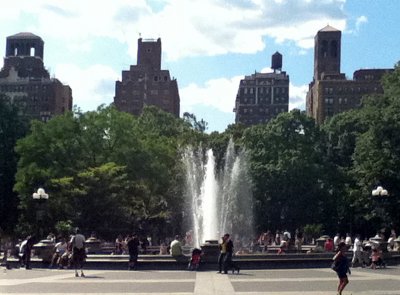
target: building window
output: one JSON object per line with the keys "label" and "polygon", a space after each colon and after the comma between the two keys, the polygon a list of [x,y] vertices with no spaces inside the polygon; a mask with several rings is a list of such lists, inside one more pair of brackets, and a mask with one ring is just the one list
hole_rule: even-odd
{"label": "building window", "polygon": [[321,44],[321,53],[322,57],[326,58],[328,54],[328,42],[327,40],[323,40]]}
{"label": "building window", "polygon": [[254,90],[254,88],[250,88],[250,94],[253,94]]}
{"label": "building window", "polygon": [[332,104],[334,103],[334,99],[332,98],[325,98],[324,102],[325,100],[325,104],[333,105]]}
{"label": "building window", "polygon": [[336,40],[332,40],[334,41],[331,41],[331,56],[335,58],[338,56],[338,45]]}

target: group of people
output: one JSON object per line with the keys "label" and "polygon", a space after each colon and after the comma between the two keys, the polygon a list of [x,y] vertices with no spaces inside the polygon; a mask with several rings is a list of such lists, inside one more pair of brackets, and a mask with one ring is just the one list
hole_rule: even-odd
{"label": "group of people", "polygon": [[[70,239],[68,242],[64,237],[60,237],[58,242],[56,242],[54,237],[55,244],[54,247],[54,253],[52,256],[51,262],[49,267],[52,268],[55,264],[60,268],[67,266],[73,265],[75,269],[75,276],[78,277],[79,276],[78,269],[80,270],[80,276],[84,278],[83,266],[86,259],[85,242],[85,237],[81,234],[79,229],[77,228],[74,235],[71,235]],[[20,262],[20,266],[28,270],[32,269],[31,268],[31,258],[33,247],[35,243],[35,236],[28,235],[20,244],[18,250],[18,254]],[[53,237],[49,237],[49,239],[53,240]]]}
{"label": "group of people", "polygon": [[121,234],[116,238],[114,251],[111,253],[115,255],[128,254],[133,251],[130,249],[128,244],[130,240],[135,239],[135,244],[136,242],[138,243],[137,247],[139,248],[137,250],[139,254],[139,249],[145,254],[149,246],[152,246],[152,241],[151,237],[147,237],[139,238],[139,236],[136,233],[132,234],[128,234],[124,240],[123,236]]}
{"label": "group of people", "polygon": [[[380,267],[385,266],[381,253],[381,248],[378,242],[373,240],[376,239],[384,241],[380,233],[373,238],[368,241],[363,241],[360,235],[356,235],[353,243],[352,239],[350,234],[347,234],[345,238],[340,238],[340,235],[338,233],[333,239],[329,238],[326,240],[324,249],[328,252],[338,248],[342,244],[344,245],[347,251],[353,251],[353,256],[351,262],[351,266],[354,267],[358,265],[364,267],[368,266],[374,269],[379,266]],[[391,246],[389,241],[388,246],[389,252]],[[395,234],[392,230],[392,235],[396,235]]]}
{"label": "group of people", "polygon": [[[350,234],[346,234],[346,238],[342,238],[337,233],[333,240],[329,238],[325,244],[325,250],[330,250],[331,248],[336,246],[336,253],[333,258],[332,269],[336,272],[339,279],[337,290],[339,295],[341,295],[344,289],[349,282],[347,274],[351,274],[350,266],[354,267],[358,264],[363,267],[367,266],[369,261],[369,268],[375,269],[378,267],[386,266],[381,255],[381,250],[378,243],[373,241],[381,241],[385,242],[385,237],[382,232],[378,232],[375,237],[374,237],[364,244],[359,234],[355,236],[354,243]],[[392,229],[387,244],[387,251],[394,251],[394,241],[396,237],[396,232]],[[346,252],[351,250],[353,252],[353,256],[350,262],[346,255]],[[370,254],[364,255],[367,253],[364,248],[368,248],[370,250]]]}

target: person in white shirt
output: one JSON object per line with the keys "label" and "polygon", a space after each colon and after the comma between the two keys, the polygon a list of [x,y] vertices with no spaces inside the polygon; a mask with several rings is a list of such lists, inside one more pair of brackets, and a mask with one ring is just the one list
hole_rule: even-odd
{"label": "person in white shirt", "polygon": [[72,260],[75,267],[75,276],[78,277],[78,266],[80,269],[81,273],[81,277],[85,276],[83,272],[83,265],[86,258],[85,242],[85,238],[80,232],[79,228],[77,228],[76,231],[76,235],[72,237],[70,242],[72,247]]}
{"label": "person in white shirt", "polygon": [[349,250],[352,245],[352,239],[350,234],[348,233],[346,234],[345,243],[347,247],[347,250]]}
{"label": "person in white shirt", "polygon": [[65,238],[61,238],[59,242],[55,244],[55,248],[54,246],[55,251],[54,255],[53,255],[51,263],[49,267],[50,268],[52,268],[54,264],[56,264],[60,267],[58,268],[62,268],[62,266],[60,264],[60,259],[62,255],[66,252],[67,248],[67,244]]}
{"label": "person in white shirt", "polygon": [[334,248],[336,249],[338,247],[340,240],[340,235],[341,234],[337,233],[334,238],[333,243],[334,241]]}
{"label": "person in white shirt", "polygon": [[388,251],[393,251],[395,246],[395,242],[396,236],[395,232],[392,229],[392,232],[388,240]]}
{"label": "person in white shirt", "polygon": [[365,263],[363,257],[363,253],[362,242],[360,238],[360,235],[357,235],[354,242],[353,248],[353,250],[352,266],[353,268],[357,261],[363,268],[365,265]]}

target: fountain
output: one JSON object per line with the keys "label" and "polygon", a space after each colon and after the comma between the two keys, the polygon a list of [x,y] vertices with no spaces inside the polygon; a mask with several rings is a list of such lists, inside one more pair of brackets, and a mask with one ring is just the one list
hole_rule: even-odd
{"label": "fountain", "polygon": [[227,232],[244,237],[244,236],[251,237],[253,228],[252,219],[252,201],[251,184],[249,180],[248,169],[246,158],[246,153],[243,151],[236,152],[233,141],[230,139],[224,158],[224,167],[217,172],[216,161],[213,151],[210,149],[204,154],[200,148],[186,148],[183,158],[186,170],[187,189],[187,193],[190,205],[189,211],[192,218],[193,238],[195,247],[199,247],[204,242],[215,244],[222,235]]}

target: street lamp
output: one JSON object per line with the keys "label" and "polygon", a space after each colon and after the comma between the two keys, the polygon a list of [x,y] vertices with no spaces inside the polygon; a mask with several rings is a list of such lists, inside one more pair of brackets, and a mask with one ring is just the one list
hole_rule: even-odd
{"label": "street lamp", "polygon": [[372,190],[372,192],[371,193],[375,200],[378,200],[377,205],[377,212],[379,217],[380,217],[384,224],[385,227],[387,222],[388,221],[385,210],[384,205],[386,202],[386,197],[390,196],[389,195],[388,191],[384,188],[382,186],[378,186],[376,189]]}
{"label": "street lamp", "polygon": [[372,190],[372,196],[377,197],[382,196],[380,197],[385,197],[389,195],[387,190],[382,187],[383,186],[378,186],[376,189]]}
{"label": "street lamp", "polygon": [[42,199],[46,200],[50,197],[49,196],[45,191],[43,188],[40,188],[36,191],[38,192],[33,193],[32,197],[34,198],[32,199],[40,199],[38,200]]}
{"label": "street lamp", "polygon": [[37,191],[32,194],[32,198],[38,202],[39,204],[36,214],[36,219],[39,226],[39,241],[42,236],[43,238],[43,231],[42,224],[44,217],[45,209],[44,211],[43,205],[45,201],[49,198],[49,196],[45,191],[43,188],[39,188]]}

